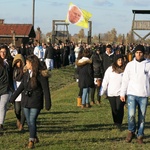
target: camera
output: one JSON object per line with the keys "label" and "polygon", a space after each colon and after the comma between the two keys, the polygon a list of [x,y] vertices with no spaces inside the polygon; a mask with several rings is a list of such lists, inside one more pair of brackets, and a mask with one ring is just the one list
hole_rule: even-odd
{"label": "camera", "polygon": [[26,92],[25,90],[25,95],[29,97],[33,96],[32,95],[32,90],[27,90]]}

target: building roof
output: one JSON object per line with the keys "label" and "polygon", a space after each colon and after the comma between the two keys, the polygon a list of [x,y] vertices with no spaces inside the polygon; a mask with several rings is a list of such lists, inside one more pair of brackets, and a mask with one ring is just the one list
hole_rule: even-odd
{"label": "building roof", "polygon": [[15,33],[15,37],[35,37],[35,32],[32,24],[0,24],[0,36],[3,37],[1,36],[5,37],[9,37],[12,36],[13,32]]}
{"label": "building roof", "polygon": [[132,10],[133,13],[138,14],[150,14],[150,10]]}

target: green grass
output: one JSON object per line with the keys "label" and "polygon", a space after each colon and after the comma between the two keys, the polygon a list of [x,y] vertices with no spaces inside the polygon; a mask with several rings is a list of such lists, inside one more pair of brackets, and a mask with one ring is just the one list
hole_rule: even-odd
{"label": "green grass", "polygon": [[[78,93],[78,85],[75,81],[74,76],[74,67],[67,67],[61,69],[51,71],[52,75],[50,79],[51,94],[52,100],[52,109],[49,111],[42,110],[38,118],[38,135],[40,142],[35,145],[35,149],[40,150],[121,150],[149,150],[150,144],[150,106],[148,105],[147,113],[146,117],[145,140],[146,144],[142,145],[137,144],[135,139],[133,139],[132,143],[127,144],[124,140],[126,136],[127,132],[127,109],[125,109],[125,115],[123,123],[122,132],[112,127],[112,123],[113,125],[111,113],[110,106],[107,100],[103,98],[102,101],[101,106],[94,105],[92,108],[86,109],[82,109],[76,106],[76,100]],[[20,133],[16,128],[16,119],[14,114],[14,110],[9,110],[7,113],[5,122],[4,126],[6,131],[1,132],[0,137],[0,150],[24,150],[27,148],[25,146],[28,142],[29,133],[26,123],[25,126],[25,133]]]}

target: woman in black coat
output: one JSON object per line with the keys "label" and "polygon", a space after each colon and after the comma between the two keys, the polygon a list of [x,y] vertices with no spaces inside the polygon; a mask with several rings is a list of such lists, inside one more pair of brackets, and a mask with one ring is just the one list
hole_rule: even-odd
{"label": "woman in black coat", "polygon": [[94,76],[94,83],[95,85],[90,89],[91,93],[91,105],[95,104],[95,99],[94,101],[95,95],[96,92],[96,99],[97,97],[96,101],[97,99],[96,103],[99,105],[101,100],[101,96],[99,94],[101,83],[103,76],[103,71],[104,73],[103,68],[102,59],[99,48],[97,48],[94,53],[93,53],[91,57],[93,66]]}
{"label": "woman in black coat", "polygon": [[79,88],[82,89],[82,106],[80,107],[85,108],[85,107],[89,108],[90,107],[89,100],[89,93],[90,87],[93,87],[94,85],[94,79],[93,75],[92,62],[89,58],[90,58],[90,54],[89,50],[84,50],[83,53],[83,57],[76,62],[77,66],[77,71],[79,75]]}
{"label": "woman in black coat", "polygon": [[11,57],[9,49],[5,45],[0,47],[0,130],[3,130],[4,129],[3,125],[5,120],[7,108],[7,104],[9,99],[10,94],[13,90],[13,86],[12,73],[12,69],[11,65],[12,61],[12,57]]}
{"label": "woman in black coat", "polygon": [[20,85],[13,95],[11,96],[10,101],[10,102],[14,102],[15,100],[22,91],[22,97],[21,104],[23,108],[24,112],[27,122],[29,128],[30,136],[28,146],[28,148],[33,148],[35,142],[39,142],[38,141],[36,130],[37,131],[36,125],[36,121],[38,116],[40,112],[43,107],[43,94],[45,97],[45,106],[46,110],[50,110],[51,106],[51,101],[49,85],[48,80],[48,74],[47,70],[41,70],[43,69],[40,64],[40,62],[37,56],[33,55],[29,55],[26,59],[26,68],[27,70],[23,76],[23,77],[22,81]]}

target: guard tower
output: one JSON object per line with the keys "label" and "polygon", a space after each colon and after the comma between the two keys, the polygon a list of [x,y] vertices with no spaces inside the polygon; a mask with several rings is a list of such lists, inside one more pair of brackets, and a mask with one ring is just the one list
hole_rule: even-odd
{"label": "guard tower", "polygon": [[[63,41],[59,38],[66,38],[64,39],[69,41],[69,34],[68,27],[69,23],[66,23],[65,20],[53,20],[52,25],[52,44],[56,43],[56,40],[59,42]],[[64,27],[63,30],[60,30],[59,27],[62,26]]]}
{"label": "guard tower", "polygon": [[133,14],[132,29],[131,28],[132,41],[133,39],[133,34],[134,34],[140,38],[142,42],[143,41],[150,35],[150,32],[143,37],[141,37],[137,32],[136,34],[135,30],[150,30],[150,20],[135,20],[135,15],[138,14],[150,14],[150,10],[132,10]]}

